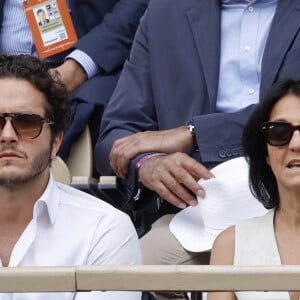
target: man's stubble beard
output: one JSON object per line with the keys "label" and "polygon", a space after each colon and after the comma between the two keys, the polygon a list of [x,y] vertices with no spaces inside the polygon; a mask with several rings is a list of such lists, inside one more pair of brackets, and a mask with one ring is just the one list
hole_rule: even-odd
{"label": "man's stubble beard", "polygon": [[18,175],[18,174],[14,175],[10,177],[4,176],[0,174],[0,185],[9,189],[15,189],[16,187],[24,185],[29,183],[32,181],[42,173],[49,165],[51,161],[51,157],[52,147],[48,148],[42,152],[32,160],[30,168],[25,174],[23,173]]}

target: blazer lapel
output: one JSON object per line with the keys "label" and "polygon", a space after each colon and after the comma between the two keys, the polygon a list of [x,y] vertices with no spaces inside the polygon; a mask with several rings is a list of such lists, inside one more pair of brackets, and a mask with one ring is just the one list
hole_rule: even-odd
{"label": "blazer lapel", "polygon": [[295,35],[298,31],[300,26],[300,5],[298,1],[292,0],[279,0],[278,6],[273,21],[265,49],[262,62],[262,71],[261,78],[260,95],[263,96],[273,83],[276,79],[277,74],[284,58],[293,40]]}
{"label": "blazer lapel", "polygon": [[210,103],[211,107],[211,111],[215,111],[219,72],[220,50],[220,13],[221,13],[219,0],[199,0],[197,4],[191,9],[187,11],[187,17],[190,23],[195,43],[198,53],[206,82]]}

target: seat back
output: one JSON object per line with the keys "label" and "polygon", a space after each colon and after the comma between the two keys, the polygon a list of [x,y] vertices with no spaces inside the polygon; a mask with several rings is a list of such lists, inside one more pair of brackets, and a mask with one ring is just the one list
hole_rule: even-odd
{"label": "seat back", "polygon": [[52,173],[54,177],[55,181],[56,179],[57,181],[68,185],[71,184],[71,174],[69,169],[65,162],[58,156],[56,158],[52,160],[51,167]]}
{"label": "seat back", "polygon": [[93,177],[93,150],[91,136],[89,127],[87,126],[84,131],[77,139],[72,146],[69,156],[66,163],[70,171],[71,177],[71,186],[84,191],[92,194],[98,196],[97,184],[98,180]]}
{"label": "seat back", "polygon": [[93,168],[93,153],[91,137],[89,127],[87,126],[84,131],[73,144],[68,158],[67,160],[67,164],[69,168],[73,181],[73,177],[87,177],[92,176]]}
{"label": "seat back", "polygon": [[63,183],[69,184],[74,187],[92,194],[96,194],[97,188],[97,180],[93,176],[93,150],[90,131],[88,125],[84,131],[73,144],[68,158],[66,163],[59,156],[54,159],[52,165],[52,171],[56,180]]}

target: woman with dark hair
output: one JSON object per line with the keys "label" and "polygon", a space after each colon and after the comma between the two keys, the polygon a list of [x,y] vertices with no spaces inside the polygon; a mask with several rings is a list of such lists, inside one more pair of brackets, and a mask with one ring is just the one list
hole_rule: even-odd
{"label": "woman with dark hair", "polygon": [[[211,255],[211,264],[218,265],[296,265],[300,264],[300,241],[299,237],[300,225],[300,81],[286,80],[277,83],[272,87],[266,97],[258,106],[250,118],[245,128],[243,136],[243,147],[245,156],[249,164],[249,173],[250,187],[253,194],[266,208],[271,209],[265,216],[245,220],[222,232],[215,241]],[[208,300],[223,299],[221,300],[249,299],[253,300],[257,299],[288,300],[300,299],[300,292],[215,292],[208,295]]]}

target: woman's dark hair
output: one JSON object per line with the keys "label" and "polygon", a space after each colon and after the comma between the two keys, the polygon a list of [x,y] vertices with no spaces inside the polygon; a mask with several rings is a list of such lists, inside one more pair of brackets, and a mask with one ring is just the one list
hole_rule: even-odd
{"label": "woman's dark hair", "polygon": [[267,144],[260,129],[260,125],[264,122],[269,121],[270,114],[273,107],[280,99],[289,94],[292,94],[300,97],[300,81],[290,80],[292,79],[285,79],[287,80],[280,81],[274,84],[264,98],[258,105],[253,113],[250,117],[245,127],[242,139],[244,154],[249,164],[249,178],[251,191],[258,200],[263,204],[266,209],[275,208],[279,206],[279,194],[276,179],[270,167],[265,160],[268,155],[267,150]]}
{"label": "woman's dark hair", "polygon": [[54,76],[50,74],[48,65],[37,58],[27,55],[6,55],[0,54],[0,79],[9,78],[15,78],[24,80],[29,82],[45,96],[46,100],[46,117],[49,118],[55,122],[55,124],[51,126],[52,140],[60,131],[64,131],[71,117],[71,111],[66,87],[59,79],[58,72]]}

